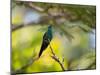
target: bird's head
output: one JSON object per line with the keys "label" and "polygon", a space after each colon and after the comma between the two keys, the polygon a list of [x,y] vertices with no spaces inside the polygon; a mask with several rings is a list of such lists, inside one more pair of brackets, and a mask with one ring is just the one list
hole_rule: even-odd
{"label": "bird's head", "polygon": [[49,24],[48,29],[49,32],[52,31],[52,26],[50,25]]}
{"label": "bird's head", "polygon": [[52,26],[50,25],[49,24],[47,33],[50,39],[52,38]]}
{"label": "bird's head", "polygon": [[51,29],[53,27],[50,25],[49,24],[48,29]]}

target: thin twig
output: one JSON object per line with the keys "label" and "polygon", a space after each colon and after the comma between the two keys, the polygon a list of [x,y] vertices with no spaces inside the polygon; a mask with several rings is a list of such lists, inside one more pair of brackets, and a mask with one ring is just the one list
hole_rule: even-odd
{"label": "thin twig", "polygon": [[62,64],[58,58],[58,57],[55,56],[51,56],[55,61],[59,63],[63,71],[65,71],[63,64]]}
{"label": "thin twig", "polygon": [[65,71],[64,67],[62,63],[59,59],[54,52],[54,51],[51,46],[50,44],[50,49],[53,55],[51,56],[55,61],[59,63],[63,71]]}
{"label": "thin twig", "polygon": [[62,63],[64,63],[64,54],[62,58]]}
{"label": "thin twig", "polygon": [[96,64],[95,60],[94,62],[93,62],[85,69],[91,69],[92,66]]}
{"label": "thin twig", "polygon": [[19,69],[18,69],[15,71],[11,72],[12,75],[15,75],[22,72],[22,71],[33,64],[38,58],[39,57],[33,58],[34,57],[34,53],[33,53],[31,58],[30,58],[28,63],[23,66]]}
{"label": "thin twig", "polygon": [[[23,28],[23,27],[34,26],[34,25],[41,25],[40,23],[34,23],[33,22],[28,24],[20,24],[20,25],[17,25],[17,24],[16,25],[12,24],[12,31],[14,31]],[[42,24],[42,25],[44,25]]]}

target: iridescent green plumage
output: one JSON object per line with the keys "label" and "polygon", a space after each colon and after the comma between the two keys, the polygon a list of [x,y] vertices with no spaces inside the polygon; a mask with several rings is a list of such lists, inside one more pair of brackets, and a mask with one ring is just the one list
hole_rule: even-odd
{"label": "iridescent green plumage", "polygon": [[47,48],[50,43],[50,42],[52,39],[52,26],[51,25],[49,26],[48,27],[47,33],[46,31],[45,34],[44,34],[42,43],[41,48],[39,53],[39,57],[42,55],[43,51]]}

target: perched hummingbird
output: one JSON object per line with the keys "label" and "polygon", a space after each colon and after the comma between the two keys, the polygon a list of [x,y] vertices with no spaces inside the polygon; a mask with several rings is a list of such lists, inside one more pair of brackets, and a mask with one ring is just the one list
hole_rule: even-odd
{"label": "perched hummingbird", "polygon": [[52,39],[52,26],[50,25],[49,24],[48,29],[44,34],[42,44],[40,49],[39,56],[40,57],[45,49],[47,48],[50,43],[50,42]]}

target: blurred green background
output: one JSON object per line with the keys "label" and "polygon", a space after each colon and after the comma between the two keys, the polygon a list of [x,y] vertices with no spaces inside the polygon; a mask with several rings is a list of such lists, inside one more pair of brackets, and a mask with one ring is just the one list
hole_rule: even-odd
{"label": "blurred green background", "polygon": [[[55,53],[59,58],[63,65],[66,70],[82,70],[95,69],[96,67],[96,61],[95,42],[95,24],[96,10],[95,12],[96,7],[94,6],[88,6],[74,5],[70,5],[64,4],[66,5],[47,3],[35,2],[31,3],[35,6],[40,7],[43,9],[47,9],[48,7],[48,10],[41,12],[34,10],[28,6],[30,2],[12,1],[12,53],[11,58],[12,56],[11,63],[12,71],[15,71],[19,69],[30,62],[29,60],[33,55],[33,58],[36,58],[38,55],[42,43],[42,39],[44,34],[47,30],[48,25],[50,25],[51,24],[53,28],[53,38],[51,42],[51,46],[53,49]],[[62,69],[58,62],[57,62],[53,59],[51,57],[52,54],[49,45],[48,48],[45,50],[40,58],[34,62],[29,66],[25,68],[20,71],[22,73],[45,72],[60,71],[62,71]],[[39,22],[41,23],[37,23],[44,18],[42,16],[42,18],[40,17],[47,13],[52,14],[51,12],[53,12],[53,16],[54,15],[60,12],[61,10],[65,10],[65,13],[69,15],[67,16],[71,16],[71,18],[67,17],[67,20],[66,18],[61,16],[59,19],[59,17],[55,20],[57,20],[58,24],[54,25],[56,24],[50,19],[49,22],[47,18],[43,23]],[[13,27],[21,26],[22,25],[24,26],[18,29],[14,30],[13,31]],[[62,21],[64,18],[64,22],[62,23],[58,23]],[[49,6],[52,6],[52,8],[49,8]],[[63,7],[61,8],[60,10],[59,6]],[[64,62],[63,60],[64,57]]]}

